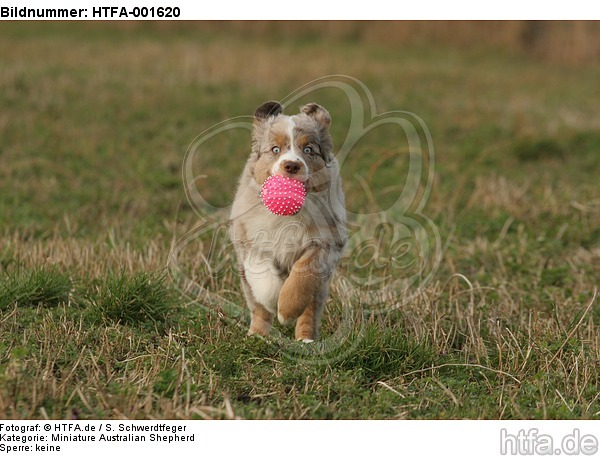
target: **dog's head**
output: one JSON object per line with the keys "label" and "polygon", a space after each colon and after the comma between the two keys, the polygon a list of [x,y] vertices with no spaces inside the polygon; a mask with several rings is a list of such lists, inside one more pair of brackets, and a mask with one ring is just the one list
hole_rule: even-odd
{"label": "dog's head", "polygon": [[257,184],[262,185],[269,176],[279,174],[303,182],[309,191],[318,191],[331,180],[329,169],[334,158],[332,154],[333,144],[329,129],[331,118],[328,112],[322,107],[314,103],[307,104],[300,109],[300,113],[292,116],[284,115],[282,105],[274,100],[259,106],[254,115],[252,157],[254,161],[253,173]]}

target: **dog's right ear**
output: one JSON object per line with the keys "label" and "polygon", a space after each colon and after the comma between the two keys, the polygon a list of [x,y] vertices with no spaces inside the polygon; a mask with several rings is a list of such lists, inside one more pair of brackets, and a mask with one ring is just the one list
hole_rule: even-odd
{"label": "dog's right ear", "polygon": [[268,130],[268,123],[264,121],[270,117],[275,117],[283,112],[283,107],[278,101],[268,101],[257,108],[254,114],[254,120],[252,132],[252,152],[258,157],[261,152],[261,145]]}
{"label": "dog's right ear", "polygon": [[277,116],[283,112],[283,106],[279,102],[275,101],[268,101],[256,109],[255,114],[254,112],[254,117],[256,121],[261,121],[271,116]]}

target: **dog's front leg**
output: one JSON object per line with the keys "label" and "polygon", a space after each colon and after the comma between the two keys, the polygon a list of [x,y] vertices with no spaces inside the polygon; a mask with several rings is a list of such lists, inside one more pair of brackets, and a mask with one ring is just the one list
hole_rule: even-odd
{"label": "dog's front leg", "polygon": [[319,326],[323,309],[327,298],[328,290],[328,282],[324,281],[321,287],[317,292],[315,297],[312,302],[308,304],[304,311],[298,318],[295,329],[295,338],[304,342],[312,342],[318,338]]}
{"label": "dog's front leg", "polygon": [[255,334],[263,336],[267,336],[271,329],[274,316],[260,304],[256,303],[251,310],[251,324],[247,335],[251,335]]}
{"label": "dog's front leg", "polygon": [[324,259],[320,248],[314,248],[306,251],[294,264],[280,291],[278,302],[278,319],[283,324],[288,324],[297,320],[295,338],[299,340],[311,341],[316,339],[319,321],[326,298],[330,273],[330,268],[324,268]]}

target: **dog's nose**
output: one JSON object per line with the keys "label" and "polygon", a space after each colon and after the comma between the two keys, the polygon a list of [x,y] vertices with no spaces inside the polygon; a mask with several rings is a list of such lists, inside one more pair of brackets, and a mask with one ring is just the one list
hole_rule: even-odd
{"label": "dog's nose", "polygon": [[287,173],[292,174],[296,174],[300,169],[300,164],[296,162],[292,161],[286,161],[283,165],[283,167]]}

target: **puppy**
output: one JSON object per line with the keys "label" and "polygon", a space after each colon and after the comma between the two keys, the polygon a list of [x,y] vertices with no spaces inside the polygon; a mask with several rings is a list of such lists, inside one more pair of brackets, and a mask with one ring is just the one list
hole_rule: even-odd
{"label": "puppy", "polygon": [[[344,200],[338,164],[332,153],[333,145],[329,129],[332,118],[323,107],[313,103],[303,106],[298,114],[290,116],[283,114],[283,105],[270,100],[255,111],[252,135],[252,150],[241,176],[230,214],[232,241],[235,247],[244,296],[251,313],[251,322],[248,334],[268,335],[276,314],[281,324],[295,324],[295,338],[310,343],[317,339],[321,316],[328,294],[329,282],[339,260],[347,238]],[[290,216],[273,215],[262,203],[260,194],[262,185],[269,176],[277,174],[299,180],[308,192],[305,203],[298,213]]]}

